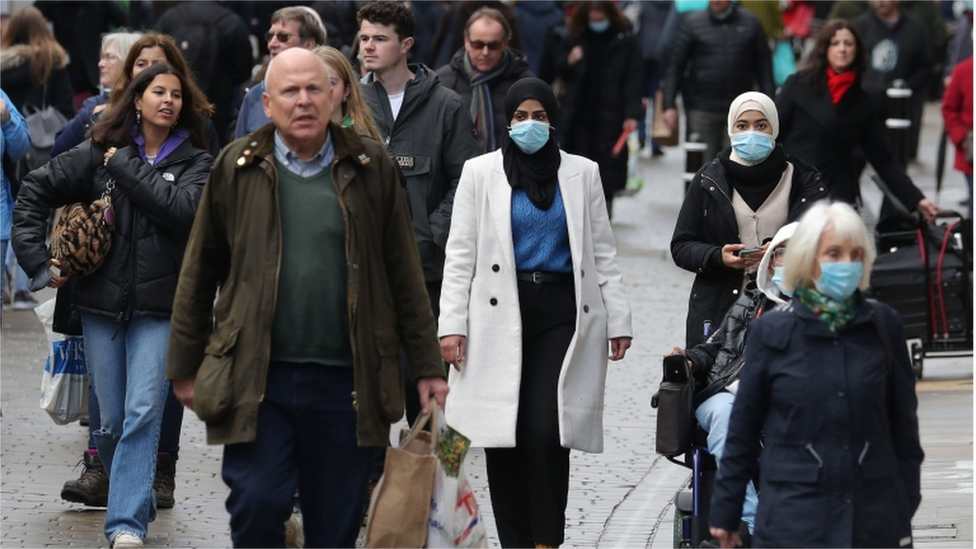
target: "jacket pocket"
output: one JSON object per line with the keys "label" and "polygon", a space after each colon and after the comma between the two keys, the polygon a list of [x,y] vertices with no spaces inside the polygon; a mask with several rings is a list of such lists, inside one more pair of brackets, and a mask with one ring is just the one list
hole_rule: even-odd
{"label": "jacket pocket", "polygon": [[222,333],[217,331],[212,335],[205,351],[205,355],[197,374],[194,389],[194,409],[199,418],[205,422],[209,423],[218,421],[225,417],[232,407],[233,397],[233,365],[236,343],[240,328]]}
{"label": "jacket pocket", "polygon": [[893,454],[872,459],[865,460],[862,465],[862,474],[864,479],[872,479],[893,476],[899,473],[897,459]]}
{"label": "jacket pocket", "polygon": [[378,392],[377,397],[380,410],[384,419],[390,422],[396,422],[402,417],[403,413],[404,384],[402,371],[399,361],[399,343],[396,331],[392,328],[377,328],[374,332],[375,342],[379,359],[378,380]]}

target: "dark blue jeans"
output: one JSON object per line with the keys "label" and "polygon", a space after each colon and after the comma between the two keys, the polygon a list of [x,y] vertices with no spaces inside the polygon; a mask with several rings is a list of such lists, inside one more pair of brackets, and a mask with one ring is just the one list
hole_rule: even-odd
{"label": "dark blue jeans", "polygon": [[352,368],[274,362],[270,365],[264,399],[260,404],[255,442],[225,445],[222,478],[231,490],[225,505],[231,516],[231,534],[234,547],[284,547],[285,539],[284,523],[292,513],[294,493],[298,490],[302,511],[306,547],[354,547],[360,527],[370,465],[374,448],[357,446],[355,413],[351,394],[354,388]]}

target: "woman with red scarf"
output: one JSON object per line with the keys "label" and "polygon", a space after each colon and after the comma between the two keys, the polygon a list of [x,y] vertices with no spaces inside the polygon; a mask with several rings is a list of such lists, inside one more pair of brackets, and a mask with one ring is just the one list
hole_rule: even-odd
{"label": "woman with red scarf", "polygon": [[823,26],[807,65],[786,81],[775,100],[781,124],[779,138],[787,153],[814,165],[821,172],[832,198],[856,205],[860,202],[859,173],[852,167],[851,152],[859,145],[878,174],[901,202],[908,208],[916,208],[927,221],[933,219],[939,209],[913,183],[886,144],[883,123],[870,98],[861,87],[862,76],[866,68],[866,52],[853,25],[846,20],[834,19]]}

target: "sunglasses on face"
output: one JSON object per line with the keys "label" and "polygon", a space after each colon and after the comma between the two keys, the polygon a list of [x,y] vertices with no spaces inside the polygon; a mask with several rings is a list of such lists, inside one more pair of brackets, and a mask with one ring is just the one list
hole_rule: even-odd
{"label": "sunglasses on face", "polygon": [[500,41],[485,42],[478,40],[469,40],[469,44],[476,50],[480,51],[487,47],[491,51],[496,51],[500,50],[504,46],[504,42]]}
{"label": "sunglasses on face", "polygon": [[275,36],[279,42],[284,43],[288,42],[291,36],[297,35],[294,33],[289,33],[279,32],[275,33],[270,32],[266,33],[266,41],[270,43]]}

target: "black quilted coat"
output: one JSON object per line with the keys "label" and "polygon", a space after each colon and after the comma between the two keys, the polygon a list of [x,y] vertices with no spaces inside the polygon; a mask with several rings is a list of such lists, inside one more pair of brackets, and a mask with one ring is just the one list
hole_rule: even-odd
{"label": "black quilted coat", "polygon": [[135,314],[169,318],[187,240],[212,162],[210,154],[186,141],[154,167],[142,159],[136,145],[122,146],[110,159],[107,166],[103,166],[105,149],[89,140],[72,150],[62,154],[26,176],[15,205],[12,237],[14,249],[23,268],[31,277],[42,271],[51,255],[45,243],[48,217],[51,209],[78,201],[89,203],[100,197],[110,179],[116,180],[112,195],[115,212],[115,229],[111,248],[102,265],[93,274],[75,281],[72,300],[76,310],[126,320]]}

